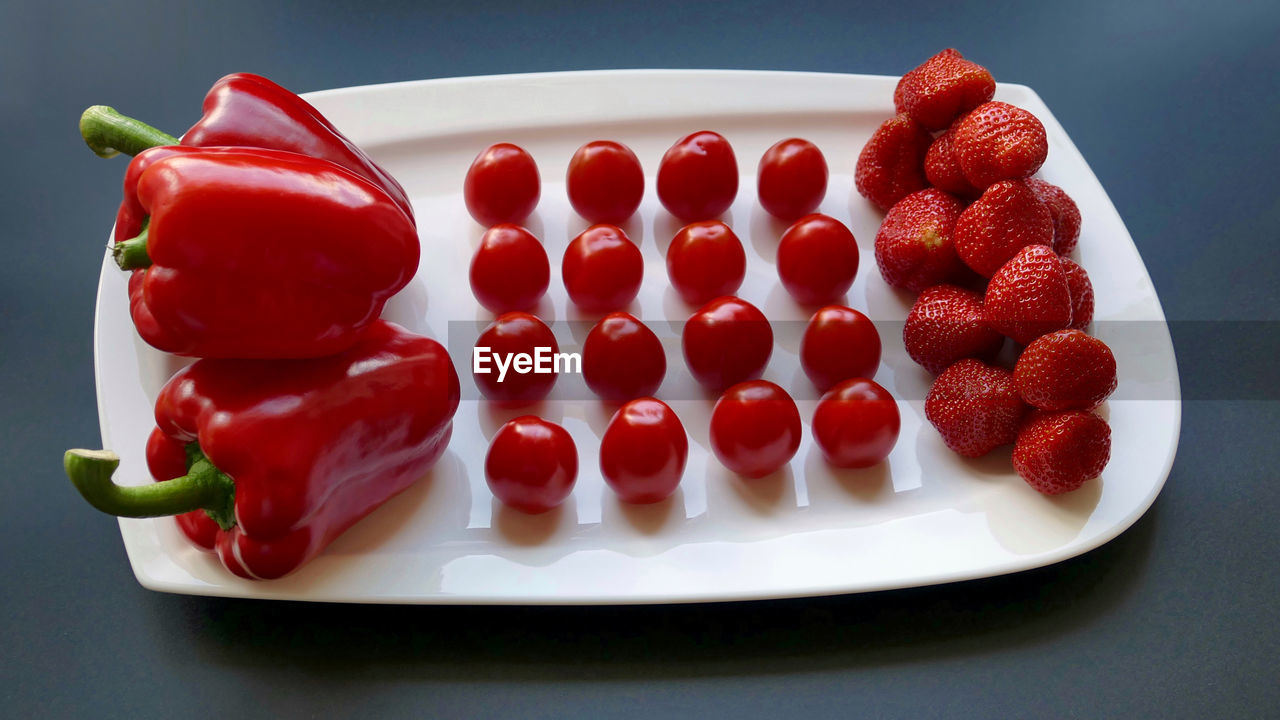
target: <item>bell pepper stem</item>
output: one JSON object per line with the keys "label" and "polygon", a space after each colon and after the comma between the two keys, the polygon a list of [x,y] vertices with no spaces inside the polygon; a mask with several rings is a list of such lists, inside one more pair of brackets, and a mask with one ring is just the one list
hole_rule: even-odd
{"label": "bell pepper stem", "polygon": [[141,518],[175,515],[203,509],[226,531],[234,527],[234,481],[219,470],[199,451],[185,476],[143,486],[120,486],[111,479],[120,462],[116,454],[107,450],[70,449],[64,455],[64,470],[81,495],[96,509],[115,516]]}
{"label": "bell pepper stem", "polygon": [[145,226],[140,234],[134,237],[114,244],[110,246],[113,259],[120,268],[127,271],[145,268],[153,265],[148,253],[147,241],[149,228]]}
{"label": "bell pepper stem", "polygon": [[150,147],[179,144],[179,139],[140,121],[123,115],[111,107],[100,105],[88,107],[82,114],[79,125],[82,137],[93,152],[102,158],[110,158],[122,153],[133,156]]}

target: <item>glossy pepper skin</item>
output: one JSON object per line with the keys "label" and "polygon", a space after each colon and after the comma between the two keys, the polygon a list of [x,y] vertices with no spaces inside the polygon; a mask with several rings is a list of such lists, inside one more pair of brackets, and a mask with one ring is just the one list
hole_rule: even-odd
{"label": "glossy pepper skin", "polygon": [[[266,579],[283,576],[310,560],[350,526],[425,475],[446,449],[459,399],[459,379],[445,348],[435,341],[379,320],[347,352],[323,358],[287,361],[203,359],[177,373],[160,391],[155,408],[156,425],[147,444],[147,463],[159,490],[165,481],[188,475],[193,454],[197,451],[234,484],[232,526],[224,528],[210,514],[198,509],[178,515],[179,528],[198,546],[216,552],[226,569],[245,578]],[[100,505],[101,487],[84,488],[77,484],[93,505],[113,514],[148,516],[167,514]]]}
{"label": "glossy pepper skin", "polygon": [[116,249],[145,230],[146,267],[135,270],[129,284],[131,315],[142,339],[160,350],[181,355],[220,358],[308,358],[344,351],[379,316],[386,301],[409,282],[418,268],[420,247],[415,227],[398,205],[376,185],[330,162],[285,151],[248,148],[196,148],[162,145],[140,152],[129,165],[115,231]]}
{"label": "glossy pepper skin", "polygon": [[330,161],[348,169],[382,188],[405,212],[412,221],[413,212],[405,191],[393,177],[374,162],[310,104],[297,95],[264,77],[248,73],[235,73],[223,77],[212,86],[203,101],[203,116],[181,139],[182,145],[199,147],[218,146],[241,146],[284,150]]}

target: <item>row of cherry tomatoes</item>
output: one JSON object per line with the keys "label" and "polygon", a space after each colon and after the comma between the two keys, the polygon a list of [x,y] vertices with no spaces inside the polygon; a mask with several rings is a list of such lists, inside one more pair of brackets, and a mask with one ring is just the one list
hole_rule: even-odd
{"label": "row of cherry tomatoes", "polygon": [[[713,452],[728,469],[750,478],[765,476],[788,462],[800,446],[800,414],[792,397],[778,385],[759,379],[772,353],[773,329],[759,309],[734,295],[745,277],[746,255],[741,242],[727,224],[707,219],[724,213],[737,194],[737,167],[730,144],[717,133],[701,132],[683,138],[664,155],[657,179],[658,196],[666,209],[686,223],[667,249],[666,266],[672,286],[686,303],[700,306],[681,331],[684,359],[696,381],[722,394],[712,411],[710,437]],[[576,212],[595,224],[572,240],[562,260],[562,276],[568,296],[583,312],[610,312],[593,327],[582,346],[582,373],[587,386],[605,401],[624,402],[605,430],[600,449],[600,469],[605,480],[627,503],[657,502],[673,493],[683,474],[689,444],[682,423],[668,405],[653,397],[666,373],[666,356],[658,337],[638,319],[620,310],[637,296],[644,274],[640,250],[617,225],[634,214],[643,193],[644,177],[634,153],[618,143],[597,140],[580,148],[569,165],[566,188]],[[559,352],[553,332],[528,312],[549,287],[550,266],[543,244],[519,223],[536,207],[540,192],[537,169],[529,155],[515,145],[499,144],[482,151],[468,172],[463,194],[472,217],[489,226],[471,263],[470,280],[477,301],[499,316],[475,343],[497,354],[531,354],[538,346]],[[801,366],[823,394],[811,423],[815,439],[828,461],[839,467],[865,467],[883,461],[896,441],[900,421],[895,401],[872,377],[879,362],[880,341],[872,323],[857,310],[832,304],[813,315],[802,340]],[[858,250],[852,233],[835,219],[812,213],[826,192],[827,168],[820,151],[806,140],[789,139],[772,146],[759,163],[758,186],[761,203],[770,214],[795,221],[779,241],[777,265],[782,284],[799,303],[817,305],[835,302],[849,290],[858,267]],[[579,460],[571,436],[559,426],[530,414],[507,423],[494,435],[486,461],[486,479],[495,496],[525,512],[543,512],[561,503],[572,490]],[[507,406],[527,405],[546,397],[555,382],[555,374],[474,375],[485,397]]]}

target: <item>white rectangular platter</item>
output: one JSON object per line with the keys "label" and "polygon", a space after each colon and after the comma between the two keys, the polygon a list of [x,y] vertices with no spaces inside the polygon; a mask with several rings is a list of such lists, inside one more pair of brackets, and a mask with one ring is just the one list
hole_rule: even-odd
{"label": "white rectangular platter", "polygon": [[[1055,563],[1104,544],[1137,520],[1158,495],[1174,460],[1181,410],[1176,364],[1163,312],[1134,243],[1099,182],[1042,100],[1026,86],[1000,84],[996,97],[1033,111],[1046,126],[1051,152],[1039,176],[1067,189],[1085,217],[1077,258],[1092,276],[1097,298],[1094,332],[1112,345],[1119,364],[1119,390],[1102,411],[1113,427],[1113,458],[1100,479],[1065,497],[1043,498],[1011,470],[1007,448],[975,462],[951,454],[922,416],[930,376],[907,359],[897,332],[913,298],[886,287],[874,265],[873,242],[882,215],[855,192],[852,179],[857,153],[876,127],[892,114],[893,77],[775,72],[642,70],[538,74],[437,80],[325,91],[305,96],[403,183],[414,204],[424,251],[416,280],[389,304],[383,316],[449,344],[465,390],[450,448],[430,475],[358,524],[302,570],[275,582],[242,581],[186,542],[169,519],[120,521],[135,576],[149,589],[189,594],[341,602],[487,604],[667,603],[788,597],[881,590],[997,575]],[[552,262],[552,287],[537,312],[554,323],[586,319],[566,304],[558,263],[569,240],[588,225],[568,205],[562,178],[574,149],[595,138],[624,142],[640,156],[648,182],[640,212],[624,227],[646,259],[644,285],[631,311],[655,329],[668,345],[668,377],[658,394],[678,412],[690,435],[690,458],[681,488],[668,501],[644,508],[622,505],[604,484],[597,469],[598,447],[610,411],[565,380],[536,411],[564,425],[577,442],[581,470],[574,493],[561,509],[538,517],[503,509],[485,486],[482,460],[497,426],[522,411],[496,411],[476,398],[468,367],[472,324],[492,318],[474,301],[465,278],[471,254],[483,230],[464,208],[460,187],[471,159],[491,142],[515,142],[530,151],[542,170],[542,199],[527,224],[544,242]],[[744,481],[723,468],[708,451],[707,424],[714,399],[694,390],[680,355],[677,324],[691,312],[669,291],[662,252],[680,225],[658,203],[652,182],[662,153],[680,136],[702,129],[717,130],[733,143],[741,174],[740,193],[725,217],[747,247],[748,277],[739,293],[775,322],[776,346],[765,376],[796,394],[806,438],[788,468],[760,481]],[[881,327],[884,355],[876,379],[899,399],[902,433],[886,464],[864,471],[833,471],[807,434],[815,399],[797,361],[800,330],[813,309],[797,306],[777,282],[773,253],[784,226],[766,215],[755,198],[755,165],[770,144],[794,135],[811,140],[826,154],[832,177],[821,211],[848,224],[858,240],[862,267],[845,303],[868,314]],[[104,445],[121,455],[120,483],[149,483],[143,452],[157,390],[185,361],[154,351],[139,340],[127,313],[126,275],[104,259],[96,310],[95,347],[98,398]]]}

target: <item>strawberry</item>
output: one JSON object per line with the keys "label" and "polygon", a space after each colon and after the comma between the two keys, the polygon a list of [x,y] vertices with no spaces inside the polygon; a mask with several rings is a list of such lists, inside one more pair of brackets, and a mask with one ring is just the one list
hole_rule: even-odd
{"label": "strawberry", "polygon": [[908,195],[893,206],[886,215],[875,238],[875,259],[886,284],[915,292],[950,279],[962,269],[963,265],[953,246],[952,237],[955,223],[964,206],[958,199],[938,189],[928,188]]}
{"label": "strawberry", "polygon": [[1091,410],[1103,402],[1117,387],[1116,361],[1110,348],[1102,341],[1075,329],[1066,329],[1044,335],[1031,342],[1019,356],[1014,369],[1014,382],[1023,400],[1034,407],[1046,410]]}
{"label": "strawberry", "polygon": [[992,328],[1024,345],[1044,334],[1069,327],[1071,320],[1071,299],[1065,274],[1059,259],[1047,245],[1032,245],[1023,249],[993,275],[987,287],[983,303],[986,322]]}
{"label": "strawberry", "polygon": [[966,178],[976,187],[981,189],[1001,180],[1026,178],[1038,170],[1046,158],[1048,149],[1046,133],[1042,124],[1032,113],[1007,103],[995,101],[982,104],[957,122],[953,141],[955,153]]}
{"label": "strawberry", "polygon": [[938,188],[962,197],[971,198],[981,194],[965,177],[955,156],[953,144],[954,131],[949,129],[934,140],[927,151],[924,163],[925,175],[928,182]]}
{"label": "strawberry", "polygon": [[1070,327],[1080,330],[1084,330],[1092,320],[1094,309],[1094,292],[1088,274],[1079,264],[1066,257],[1060,257],[1060,261],[1067,280],[1072,306],[1072,318]]}
{"label": "strawberry", "polygon": [[954,237],[956,251],[964,262],[981,275],[988,278],[1021,249],[1032,244],[1051,245],[1053,237],[1053,226],[1050,212],[1023,181],[1001,181],[989,187],[980,198],[966,208],[957,220]]}
{"label": "strawberry", "polygon": [[903,331],[904,348],[912,359],[933,374],[939,373],[962,358],[975,357],[990,361],[1001,348],[1004,338],[997,332],[987,327],[983,320],[982,295],[950,284],[930,287],[921,292],[907,317]]}
{"label": "strawberry", "polygon": [[1054,495],[1076,490],[1087,481],[1100,475],[1110,458],[1110,426],[1094,413],[1081,411],[1051,412],[1038,411],[1031,415],[1018,433],[1012,456],[1014,468],[1029,485],[1041,493]]}
{"label": "strawberry", "polygon": [[995,83],[989,71],[977,64],[964,59],[961,53],[953,49],[945,49],[904,75],[895,88],[894,99],[897,112],[908,114],[927,130],[936,131],[947,127],[957,117],[991,99],[995,90]]}
{"label": "strawberry", "polygon": [[926,186],[922,165],[924,156],[932,140],[931,135],[907,115],[900,114],[883,123],[873,134],[861,151],[856,165],[855,182],[858,191],[880,209],[885,212],[905,196]]}
{"label": "strawberry", "polygon": [[973,359],[962,359],[947,368],[935,380],[925,400],[925,414],[930,423],[937,429],[946,445],[958,454],[968,457],[980,457],[996,447],[1013,442],[1021,420],[1028,409],[1016,391],[1011,371]]}
{"label": "strawberry", "polygon": [[[1025,182],[1050,211],[1054,227],[1054,237],[1052,245],[1056,253],[1064,256],[1074,250],[1078,243],[1082,219],[1077,205],[1063,189],[1057,186],[1035,178],[1028,178]],[[929,168],[926,163],[926,173]]]}

